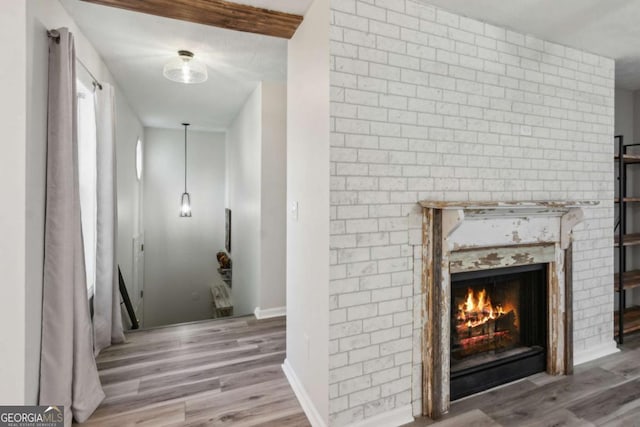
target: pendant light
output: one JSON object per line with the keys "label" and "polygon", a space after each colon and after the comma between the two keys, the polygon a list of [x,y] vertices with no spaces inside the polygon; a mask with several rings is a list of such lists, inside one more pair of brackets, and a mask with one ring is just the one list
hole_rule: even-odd
{"label": "pendant light", "polygon": [[190,195],[187,190],[187,127],[191,124],[187,123],[181,123],[184,127],[184,165],[185,177],[184,184],[185,182],[184,192],[181,197],[181,202],[180,217],[192,217]]}
{"label": "pendant light", "polygon": [[175,82],[189,84],[193,84],[205,82],[208,78],[207,67],[202,63],[194,59],[194,55],[192,52],[185,50],[181,50],[177,52],[179,57],[175,57],[165,64],[163,71],[164,77]]}

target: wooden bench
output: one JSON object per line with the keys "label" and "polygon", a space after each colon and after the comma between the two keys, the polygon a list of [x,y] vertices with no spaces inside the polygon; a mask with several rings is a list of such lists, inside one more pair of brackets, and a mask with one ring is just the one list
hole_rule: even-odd
{"label": "wooden bench", "polygon": [[231,290],[225,282],[221,280],[217,280],[211,287],[213,310],[213,318],[228,317],[233,315],[233,304],[231,298]]}

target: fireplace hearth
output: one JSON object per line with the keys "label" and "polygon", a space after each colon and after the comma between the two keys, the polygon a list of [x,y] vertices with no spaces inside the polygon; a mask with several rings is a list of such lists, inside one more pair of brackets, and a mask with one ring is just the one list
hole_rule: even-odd
{"label": "fireplace hearth", "polygon": [[451,281],[451,321],[450,376],[451,400],[456,399],[545,370],[546,362],[546,264],[533,265],[453,274]]}

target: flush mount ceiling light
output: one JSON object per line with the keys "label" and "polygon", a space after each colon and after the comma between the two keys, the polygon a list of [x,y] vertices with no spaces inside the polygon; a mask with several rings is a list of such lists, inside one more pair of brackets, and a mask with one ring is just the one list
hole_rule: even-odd
{"label": "flush mount ceiling light", "polygon": [[192,52],[185,50],[179,50],[177,58],[174,58],[164,65],[163,76],[172,81],[187,84],[193,84],[205,82],[208,78],[207,67],[202,63],[194,59],[194,55]]}

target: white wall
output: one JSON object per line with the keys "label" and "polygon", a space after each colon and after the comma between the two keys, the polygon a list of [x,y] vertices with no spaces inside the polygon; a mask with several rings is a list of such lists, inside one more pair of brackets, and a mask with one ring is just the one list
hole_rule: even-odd
{"label": "white wall", "polygon": [[0,61],[0,121],[3,131],[2,155],[0,159],[0,196],[4,202],[4,208],[0,210],[0,233],[2,240],[0,247],[0,270],[2,274],[0,289],[0,338],[0,404],[16,404],[33,403],[33,392],[30,378],[25,377],[25,372],[35,367],[25,357],[25,346],[35,332],[25,330],[25,320],[29,323],[31,310],[38,310],[37,304],[32,306],[33,299],[26,300],[25,289],[26,278],[25,261],[26,244],[25,239],[26,226],[29,222],[25,215],[26,190],[25,181],[28,175],[25,152],[27,99],[26,18],[26,2],[1,2],[0,7],[0,32],[5,52]]}
{"label": "white wall", "polygon": [[[131,128],[141,129],[140,123],[117,84],[96,51],[60,3],[56,0],[31,0],[17,3],[26,4],[27,19],[26,23],[27,105],[27,126],[26,191],[27,226],[26,231],[26,290],[28,310],[26,314],[27,342],[26,376],[27,388],[27,402],[36,403],[38,392],[42,286],[44,246],[44,225],[46,146],[48,71],[48,39],[46,33],[47,29],[66,27],[74,34],[77,55],[100,81],[110,83],[115,86],[117,115],[124,122],[135,123]],[[117,148],[120,157],[120,141],[128,141],[136,132],[125,130],[117,125]],[[19,83],[15,79],[10,83],[16,91]],[[78,76],[85,72],[77,65]],[[10,2],[2,2],[2,6],[8,7]],[[12,40],[19,33],[13,31]],[[10,96],[14,104],[18,98]],[[19,111],[15,105],[11,111]],[[15,66],[7,70],[15,70]]]}
{"label": "white wall", "polygon": [[329,108],[329,0],[315,0],[288,46],[287,181],[287,205],[298,202],[298,217],[296,221],[289,213],[287,220],[287,358],[285,363],[293,373],[300,385],[298,395],[308,416],[316,420],[316,425],[328,423],[329,405],[328,346],[329,274]]}
{"label": "white wall", "polygon": [[623,134],[625,138],[625,143],[632,143],[634,140],[634,134],[635,110],[634,106],[635,102],[635,94],[633,91],[622,89],[615,89],[615,135]]}
{"label": "white wall", "polygon": [[255,313],[259,317],[267,310],[283,312],[285,304],[286,222],[286,85],[262,81],[249,97],[227,131],[228,205],[232,211],[232,238],[231,257],[233,261],[233,290],[234,315]]}
{"label": "white wall", "polygon": [[261,87],[258,87],[250,96],[230,126],[227,132],[227,163],[229,179],[227,193],[232,216],[231,251],[230,256],[233,262],[232,295],[235,315],[244,315],[252,313],[258,304],[260,280],[260,212],[261,158],[262,96]]}
{"label": "white wall", "polygon": [[187,183],[192,203],[192,218],[179,218],[181,194],[184,190],[184,131],[152,128],[145,128],[145,160],[144,165],[145,187],[144,198],[145,230],[145,265],[144,326],[147,327],[212,318],[210,285],[217,272],[216,253],[224,248],[225,149],[225,135],[220,133],[188,131],[188,172]]}
{"label": "white wall", "polygon": [[[140,289],[134,289],[135,282],[133,262],[134,255],[133,250],[133,238],[143,231],[142,201],[143,185],[144,179],[138,181],[136,173],[135,154],[136,144],[139,137],[142,141],[144,147],[144,129],[140,121],[119,91],[117,91],[115,102],[116,113],[117,169],[118,229],[117,242],[117,260],[119,265],[133,305],[140,313]],[[129,324],[127,316],[125,324]],[[142,284],[137,285],[141,289]]]}
{"label": "white wall", "polygon": [[262,99],[261,190],[261,231],[260,235],[261,245],[261,285],[259,292],[257,307],[261,310],[272,309],[283,309],[285,305],[286,289],[286,197],[287,193],[286,164],[287,135],[286,137],[287,93],[286,84],[268,83],[262,82]]}

